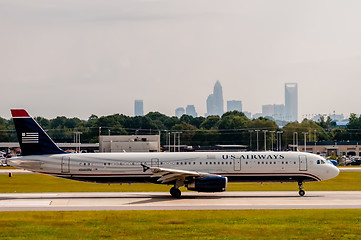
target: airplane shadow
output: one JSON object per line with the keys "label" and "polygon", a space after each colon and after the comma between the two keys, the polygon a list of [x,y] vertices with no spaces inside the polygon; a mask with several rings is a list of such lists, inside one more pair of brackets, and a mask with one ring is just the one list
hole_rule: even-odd
{"label": "airplane shadow", "polygon": [[[11,197],[0,197],[0,201],[3,200],[41,200],[64,199],[68,199],[72,200],[77,199],[92,199],[96,200],[105,199],[135,199],[135,201],[128,204],[132,205],[170,201],[193,200],[209,200],[232,199],[272,199],[297,198],[301,199],[322,197],[324,196],[308,196],[306,195],[302,197],[295,195],[271,195],[271,191],[269,195],[266,196],[262,195],[262,196],[254,194],[254,195],[251,194],[239,196],[240,195],[219,195],[215,196],[207,195],[184,195],[179,199],[174,198],[169,195],[159,194],[149,194],[145,193],[143,196],[139,194],[135,195],[128,193],[123,196],[120,194],[116,196],[48,196],[30,197],[26,196],[22,197],[17,196]],[[137,198],[140,201],[136,201]]]}

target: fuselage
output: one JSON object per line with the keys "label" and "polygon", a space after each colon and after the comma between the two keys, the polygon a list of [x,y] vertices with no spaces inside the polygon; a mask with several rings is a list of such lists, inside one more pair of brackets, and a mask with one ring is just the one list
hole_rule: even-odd
{"label": "fuselage", "polygon": [[124,183],[147,182],[157,183],[157,179],[153,177],[151,172],[143,171],[142,164],[152,167],[175,169],[190,171],[210,173],[227,177],[229,182],[294,182],[317,181],[326,180],[335,177],[339,174],[338,168],[328,163],[324,158],[314,154],[299,152],[200,152],[168,153],[80,153],[44,155],[33,155],[15,158],[8,161],[11,165],[37,172],[75,180],[103,183]]}

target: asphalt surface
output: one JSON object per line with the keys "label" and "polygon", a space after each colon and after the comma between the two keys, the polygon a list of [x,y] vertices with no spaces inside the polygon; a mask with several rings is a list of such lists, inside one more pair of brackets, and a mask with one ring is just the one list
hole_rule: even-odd
{"label": "asphalt surface", "polygon": [[275,192],[272,191],[268,192],[234,192],[212,193],[204,193],[188,192],[182,193],[182,199],[173,199],[168,193],[162,192],[142,192],[124,193],[126,192],[104,193],[97,192],[91,193],[14,193],[0,194],[0,211],[83,211],[106,210],[187,210],[246,209],[338,209],[361,208],[361,191],[308,191],[304,197],[298,196],[298,191],[289,191]]}

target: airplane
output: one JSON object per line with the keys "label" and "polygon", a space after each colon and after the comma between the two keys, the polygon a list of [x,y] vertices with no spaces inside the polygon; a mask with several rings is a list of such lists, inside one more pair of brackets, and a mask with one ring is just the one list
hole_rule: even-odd
{"label": "airplane", "polygon": [[299,196],[305,196],[303,182],[322,181],[336,177],[339,173],[339,169],[320,156],[314,154],[302,152],[276,152],[272,151],[260,152],[168,152],[146,153],[68,153],[60,149],[36,121],[23,109],[12,109],[11,111],[21,149],[22,156],[9,159],[10,165],[35,172],[73,180],[101,183],[152,183],[173,185],[170,190],[171,197],[181,198],[180,186],[185,186],[188,190],[200,192],[221,192],[226,191],[228,182],[298,182]]}

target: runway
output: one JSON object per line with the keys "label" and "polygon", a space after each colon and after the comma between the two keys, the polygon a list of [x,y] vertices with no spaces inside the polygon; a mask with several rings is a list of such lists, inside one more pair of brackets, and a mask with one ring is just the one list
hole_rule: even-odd
{"label": "runway", "polygon": [[206,193],[184,192],[181,199],[174,199],[169,196],[169,193],[161,192],[106,192],[102,193],[98,192],[90,193],[14,193],[0,194],[0,211],[83,211],[106,210],[210,210],[225,209],[229,210],[246,209],[338,209],[361,208],[361,191],[308,191],[304,197],[299,197],[297,191],[285,191],[275,192],[271,191],[269,192],[238,192]]}

